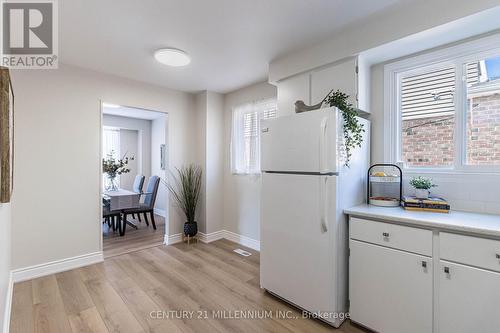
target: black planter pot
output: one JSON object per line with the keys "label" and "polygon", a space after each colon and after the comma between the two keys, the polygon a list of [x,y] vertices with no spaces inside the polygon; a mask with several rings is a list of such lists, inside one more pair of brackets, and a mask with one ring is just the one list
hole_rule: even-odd
{"label": "black planter pot", "polygon": [[196,235],[198,231],[197,224],[197,222],[185,222],[184,227],[184,235],[192,237]]}

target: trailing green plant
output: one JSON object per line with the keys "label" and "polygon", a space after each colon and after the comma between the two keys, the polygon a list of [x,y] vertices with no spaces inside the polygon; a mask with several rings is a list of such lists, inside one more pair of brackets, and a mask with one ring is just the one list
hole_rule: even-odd
{"label": "trailing green plant", "polygon": [[181,169],[176,168],[176,173],[171,176],[172,181],[164,181],[174,200],[183,212],[185,214],[187,222],[191,223],[195,222],[196,210],[200,194],[202,181],[202,170],[199,166],[192,164],[179,168]]}
{"label": "trailing green plant", "polygon": [[343,129],[343,133],[346,156],[345,165],[349,166],[350,159],[352,155],[352,151],[357,147],[361,147],[363,140],[363,134],[365,131],[363,124],[360,123],[357,117],[357,112],[351,103],[348,102],[349,95],[344,93],[339,90],[335,91],[332,90],[325,99],[325,101],[330,107],[335,106],[341,111],[344,122]]}
{"label": "trailing green plant", "polygon": [[423,176],[417,176],[419,177],[414,177],[410,180],[409,184],[416,189],[420,189],[429,190],[433,187],[438,187],[433,182],[431,178],[421,177]]}
{"label": "trailing green plant", "polygon": [[127,166],[130,160],[134,160],[134,157],[127,157],[125,153],[121,159],[116,160],[114,157],[114,151],[112,151],[106,155],[106,158],[103,158],[102,164],[103,172],[107,174],[109,178],[116,178],[116,176],[130,172],[130,170]]}

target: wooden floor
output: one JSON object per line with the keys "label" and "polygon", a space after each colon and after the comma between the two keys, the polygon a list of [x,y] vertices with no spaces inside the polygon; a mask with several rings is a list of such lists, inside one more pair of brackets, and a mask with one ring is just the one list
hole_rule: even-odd
{"label": "wooden floor", "polygon": [[165,218],[155,214],[155,220],[157,227],[155,231],[151,224],[147,226],[143,217],[142,218],[142,223],[128,215],[127,219],[137,225],[138,229],[137,230],[127,225],[125,236],[121,237],[118,232],[113,232],[112,228],[108,228],[108,224],[103,224],[103,249],[104,257],[107,258],[156,246],[163,244],[165,231]]}
{"label": "wooden floor", "polygon": [[[180,244],[150,248],[110,258],[99,264],[15,284],[11,320],[11,333],[48,332],[52,333],[87,332],[339,332],[365,332],[347,322],[339,330],[335,330],[320,321],[300,318],[302,313],[259,288],[259,253],[245,247],[253,256],[243,257],[231,251],[235,248],[244,248],[225,239],[209,244]],[[235,319],[230,317],[237,314],[250,313],[262,318],[264,311],[272,311],[272,318],[256,319]],[[275,316],[277,310],[293,315],[298,318],[281,319]]]}

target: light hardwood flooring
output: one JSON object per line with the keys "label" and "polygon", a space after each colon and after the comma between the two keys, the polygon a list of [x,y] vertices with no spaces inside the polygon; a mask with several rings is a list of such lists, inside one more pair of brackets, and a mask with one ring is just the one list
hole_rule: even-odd
{"label": "light hardwood flooring", "polygon": [[103,224],[103,249],[104,257],[107,258],[156,246],[163,244],[165,231],[165,218],[155,214],[155,220],[157,227],[156,231],[152,228],[151,220],[148,228],[142,215],[142,223],[137,220],[139,219],[134,219],[129,215],[127,219],[137,225],[138,229],[137,230],[127,225],[125,234],[122,238],[118,232],[113,232],[112,228],[108,228],[107,223]]}
{"label": "light hardwood flooring", "polygon": [[[48,332],[52,333],[89,332],[329,332],[348,333],[366,332],[346,322],[338,331],[317,320],[301,318],[301,312],[267,293],[259,288],[259,253],[226,240],[220,240],[210,244],[198,243],[188,245],[183,243],[169,246],[159,246],[108,258],[102,263],[15,284],[14,289],[11,322],[11,333]],[[236,311],[244,311],[238,313],[264,313],[261,311],[272,311],[274,317],[262,319],[233,319],[228,317],[235,315]],[[295,318],[286,319],[277,318],[274,314],[278,311],[289,311]],[[251,257],[242,257],[232,251],[238,247],[253,253]],[[168,311],[193,311],[175,318],[167,319]],[[219,313],[219,319],[213,316]]]}

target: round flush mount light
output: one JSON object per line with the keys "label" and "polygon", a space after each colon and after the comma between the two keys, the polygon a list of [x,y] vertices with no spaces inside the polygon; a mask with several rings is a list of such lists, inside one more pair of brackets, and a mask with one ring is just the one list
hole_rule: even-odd
{"label": "round flush mount light", "polygon": [[154,56],[156,60],[162,64],[174,67],[180,67],[188,65],[191,61],[191,60],[187,53],[181,50],[173,48],[163,48],[155,51]]}

